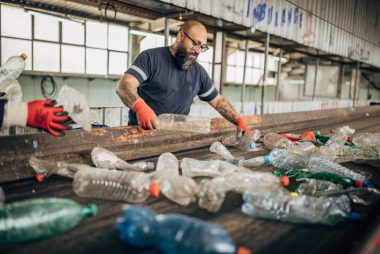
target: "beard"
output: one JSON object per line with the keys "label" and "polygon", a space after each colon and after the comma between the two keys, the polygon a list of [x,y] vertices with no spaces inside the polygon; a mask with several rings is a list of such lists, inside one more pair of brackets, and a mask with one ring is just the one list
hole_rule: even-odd
{"label": "beard", "polygon": [[190,67],[194,65],[196,61],[197,56],[197,54],[195,58],[192,58],[193,54],[187,52],[187,51],[183,45],[182,43],[178,45],[177,51],[175,54],[175,60],[178,65],[182,70],[186,70],[190,69]]}

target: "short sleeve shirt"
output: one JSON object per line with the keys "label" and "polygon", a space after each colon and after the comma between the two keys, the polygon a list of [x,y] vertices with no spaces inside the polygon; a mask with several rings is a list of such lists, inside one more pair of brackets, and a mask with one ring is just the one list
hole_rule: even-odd
{"label": "short sleeve shirt", "polygon": [[[139,54],[131,66],[126,72],[136,78],[139,81],[138,94],[153,110],[158,115],[165,113],[183,114],[186,115],[189,113],[191,105],[195,96],[197,96],[204,101],[210,101],[218,95],[218,91],[212,84],[210,77],[204,68],[197,62],[187,70],[182,70],[177,64],[174,57],[171,53],[168,47],[158,47],[160,48],[149,49],[144,51]],[[129,112],[129,125],[137,125],[136,114],[131,110]]]}

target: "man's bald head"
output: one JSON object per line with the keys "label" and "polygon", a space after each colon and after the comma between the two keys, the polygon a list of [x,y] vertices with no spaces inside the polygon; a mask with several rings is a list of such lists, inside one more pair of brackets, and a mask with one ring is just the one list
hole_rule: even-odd
{"label": "man's bald head", "polygon": [[183,31],[188,32],[193,30],[200,30],[206,33],[207,35],[207,30],[205,26],[199,21],[195,20],[188,20],[181,26],[180,31]]}

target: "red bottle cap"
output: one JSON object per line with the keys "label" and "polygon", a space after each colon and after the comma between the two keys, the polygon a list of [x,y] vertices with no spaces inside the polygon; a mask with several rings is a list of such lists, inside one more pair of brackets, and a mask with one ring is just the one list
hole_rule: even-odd
{"label": "red bottle cap", "polygon": [[36,173],[35,176],[35,177],[37,181],[37,182],[42,183],[44,180],[44,175],[40,173]]}
{"label": "red bottle cap", "polygon": [[236,254],[251,254],[251,251],[247,248],[243,247],[239,247],[236,251]]}
{"label": "red bottle cap", "polygon": [[363,187],[363,180],[356,180],[356,184],[355,182],[356,187],[360,188]]}
{"label": "red bottle cap", "polygon": [[290,181],[288,176],[281,176],[280,178],[280,182],[282,186],[286,187],[289,186]]}
{"label": "red bottle cap", "polygon": [[152,197],[158,197],[160,193],[160,185],[158,183],[154,182],[152,182],[149,189],[149,192]]}
{"label": "red bottle cap", "polygon": [[353,138],[352,137],[348,137],[347,140],[347,142],[352,143],[353,142]]}

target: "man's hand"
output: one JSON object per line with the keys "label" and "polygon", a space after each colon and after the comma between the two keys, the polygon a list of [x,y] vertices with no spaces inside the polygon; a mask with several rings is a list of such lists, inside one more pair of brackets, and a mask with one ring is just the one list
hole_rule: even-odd
{"label": "man's hand", "polygon": [[63,136],[64,134],[63,130],[70,129],[61,123],[68,119],[68,114],[64,110],[62,106],[55,106],[56,102],[51,100],[36,100],[28,103],[27,108],[27,121],[26,125],[31,127],[35,127],[44,129],[56,136]]}
{"label": "man's hand", "polygon": [[251,132],[250,128],[247,122],[245,117],[243,116],[238,116],[240,117],[236,118],[235,123],[237,127],[237,130],[238,134],[241,132],[246,135],[250,134]]}
{"label": "man's hand", "polygon": [[133,110],[136,114],[138,118],[140,124],[142,128],[146,130],[150,129],[154,129],[157,128],[156,122],[155,119],[156,115],[154,111],[148,106],[144,100],[140,99],[135,102],[133,106]]}

